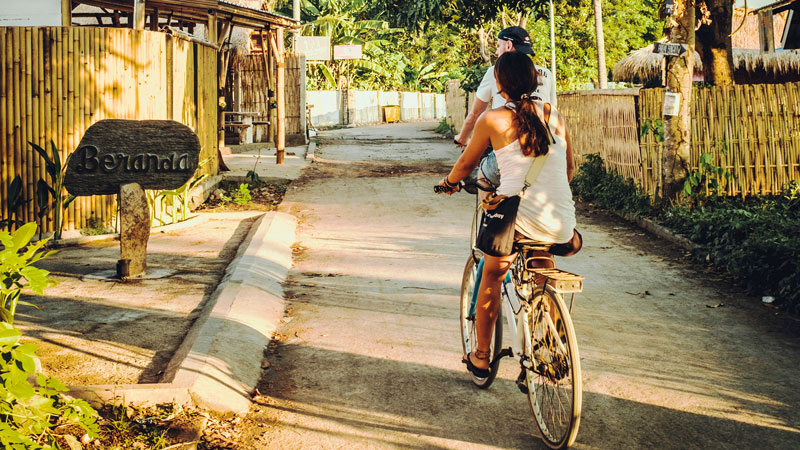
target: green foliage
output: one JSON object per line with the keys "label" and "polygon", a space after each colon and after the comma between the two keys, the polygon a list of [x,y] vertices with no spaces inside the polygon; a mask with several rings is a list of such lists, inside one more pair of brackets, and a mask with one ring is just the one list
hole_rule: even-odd
{"label": "green foliage", "polygon": [[83,400],[68,399],[62,395],[68,389],[56,379],[35,373],[39,362],[34,344],[21,342],[21,332],[12,326],[17,306],[21,304],[34,306],[20,300],[21,291],[28,289],[39,295],[56,282],[48,278],[49,272],[32,266],[36,262],[55,253],[42,251],[47,240],[29,244],[36,231],[36,223],[26,223],[12,234],[5,231],[0,231],[0,242],[3,248],[0,252],[0,335],[0,431],[0,443],[6,449],[43,449],[58,448],[59,442],[68,439],[55,432],[62,425],[78,425],[91,438],[97,436],[96,412]]}
{"label": "green foliage", "polygon": [[45,168],[50,180],[50,185],[45,179],[40,178],[37,183],[37,202],[38,210],[37,214],[40,220],[51,211],[53,212],[54,222],[54,232],[53,239],[57,240],[61,239],[63,224],[63,211],[77,198],[73,195],[68,195],[65,199],[64,194],[64,178],[72,153],[67,157],[62,164],[58,149],[53,141],[51,141],[51,154],[49,155],[43,148],[32,142],[29,143],[45,162]]}
{"label": "green foliage", "polygon": [[41,240],[33,244],[28,245],[36,232],[36,223],[26,223],[12,234],[5,231],[0,231],[0,242],[3,248],[0,252],[0,320],[13,325],[16,309],[19,304],[34,306],[19,300],[23,289],[29,289],[35,293],[41,295],[46,287],[56,284],[54,280],[48,279],[49,272],[32,266],[33,264],[45,257],[52,255],[54,251],[46,252],[42,249],[48,240]]}
{"label": "green foliage", "polygon": [[[91,438],[98,436],[98,427],[96,421],[97,413],[88,403],[79,399],[69,399],[63,395],[68,389],[56,379],[35,373],[38,362],[35,344],[20,342],[21,332],[8,323],[0,322],[0,403],[0,443],[7,449],[44,449],[59,448],[59,439],[64,437],[56,433],[57,427],[63,425],[78,425]],[[30,383],[31,378],[35,378],[35,384]]]}
{"label": "green foliage", "polygon": [[667,225],[696,242],[704,246],[711,262],[735,277],[753,293],[765,293],[775,295],[782,304],[796,313],[800,312],[800,238],[797,232],[797,225],[800,221],[800,203],[790,195],[777,197],[762,197],[743,200],[735,198],[714,198],[701,207],[684,206],[674,206],[664,214],[663,219]]}
{"label": "green foliage", "polygon": [[699,163],[699,169],[691,171],[684,183],[683,193],[689,198],[693,205],[700,205],[710,197],[715,197],[725,194],[724,190],[720,182],[723,178],[728,181],[731,177],[731,173],[724,169],[713,164],[713,156],[709,153],[705,153],[700,156]]}
{"label": "green foliage", "polygon": [[[179,188],[174,190],[152,191],[146,191],[146,196],[150,212],[151,227],[157,225],[157,221],[162,225],[166,224],[170,222],[174,224],[188,219],[190,211],[190,196],[191,190],[208,178],[208,174],[203,174],[192,178]],[[199,162],[198,166],[198,170],[210,162],[212,158],[207,158]]]}
{"label": "green foliage", "polygon": [[644,138],[648,133],[653,132],[656,142],[663,143],[665,139],[664,136],[664,130],[663,123],[662,119],[649,119],[641,122],[640,128],[640,140]]}
{"label": "green foliage", "polygon": [[242,206],[246,205],[250,203],[252,199],[248,184],[244,183],[239,185],[238,190],[234,191],[232,201],[236,204]]}
{"label": "green foliage", "polygon": [[460,86],[463,91],[467,93],[476,91],[483,77],[490,66],[482,65],[479,64],[463,70],[463,77],[460,83]]}
{"label": "green foliage", "polygon": [[446,118],[443,118],[435,130],[435,132],[442,135],[447,138],[453,138],[457,132],[453,126],[448,123]]}
{"label": "green foliage", "polygon": [[87,220],[87,227],[82,228],[80,231],[81,235],[86,236],[92,236],[105,234],[109,232],[108,229],[104,223],[103,220],[97,217],[92,213],[90,217]]}
{"label": "green foliage", "polygon": [[0,220],[0,228],[4,228],[11,232],[12,227],[16,225],[22,225],[24,222],[16,220],[16,213],[20,207],[30,200],[25,199],[22,190],[22,181],[20,176],[16,175],[8,187],[7,192],[7,201],[9,216],[10,217]]}
{"label": "green foliage", "polygon": [[224,193],[223,192],[220,196],[221,203],[224,204],[231,202],[237,205],[242,206],[249,204],[252,200],[252,199],[248,184],[244,183],[241,183],[237,190],[232,191],[230,196]]}
{"label": "green foliage", "polygon": [[597,154],[589,154],[572,181],[571,186],[574,194],[583,201],[591,202],[603,208],[640,215],[649,215],[655,210],[649,198],[631,179],[620,176],[613,172],[606,170],[601,157]]}

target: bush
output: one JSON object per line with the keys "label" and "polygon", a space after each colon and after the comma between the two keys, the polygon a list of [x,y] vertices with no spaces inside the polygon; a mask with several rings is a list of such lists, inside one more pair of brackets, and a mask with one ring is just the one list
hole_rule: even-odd
{"label": "bush", "polygon": [[22,333],[12,325],[18,304],[32,306],[20,300],[21,291],[29,289],[41,296],[45,288],[54,284],[47,271],[33,267],[32,264],[54,253],[42,251],[45,240],[29,244],[36,231],[36,223],[27,223],[12,234],[0,230],[0,242],[3,248],[0,253],[0,443],[7,449],[26,449],[61,448],[62,443],[78,442],[72,434],[63,434],[57,430],[77,426],[90,438],[96,437],[98,432],[96,421],[97,413],[85,401],[67,398],[62,394],[68,389],[56,379],[35,373],[39,364],[35,344],[21,342]]}
{"label": "bush", "polygon": [[452,138],[456,135],[456,131],[454,127],[448,123],[446,118],[443,118],[435,130],[435,132],[442,135],[447,138]]}
{"label": "bush", "polygon": [[592,202],[603,208],[640,215],[651,215],[654,209],[648,196],[631,180],[606,170],[601,157],[597,154],[589,154],[571,183],[573,192],[581,201]]}
{"label": "bush", "polygon": [[649,199],[633,182],[606,170],[599,155],[589,155],[573,180],[572,187],[578,198],[606,209],[648,216],[705,248],[702,256],[744,284],[752,294],[773,294],[780,304],[796,313],[800,313],[800,235],[796,232],[800,219],[800,187],[794,182],[788,184],[781,196],[752,197],[745,200],[727,197],[708,196],[698,203],[690,195],[683,204],[670,206],[652,205]]}

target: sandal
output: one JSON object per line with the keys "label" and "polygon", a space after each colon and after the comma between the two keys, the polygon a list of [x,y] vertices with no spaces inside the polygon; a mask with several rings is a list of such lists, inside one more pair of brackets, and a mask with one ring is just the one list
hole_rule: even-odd
{"label": "sandal", "polygon": [[468,371],[478,378],[488,378],[490,375],[490,368],[485,368],[485,369],[476,367],[472,362],[470,357],[473,353],[476,359],[489,361],[490,352],[476,350],[468,354],[463,358],[462,357],[462,361],[467,367]]}

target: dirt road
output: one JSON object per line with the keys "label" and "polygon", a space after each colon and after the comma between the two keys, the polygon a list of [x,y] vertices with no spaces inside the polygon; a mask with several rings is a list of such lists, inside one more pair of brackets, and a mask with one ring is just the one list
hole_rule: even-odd
{"label": "dirt road", "polygon": [[[510,360],[502,362],[499,378],[487,392],[473,388],[462,365],[458,321],[458,291],[467,249],[472,200],[470,195],[434,196],[431,189],[458,155],[456,148],[432,134],[433,124],[398,124],[333,132],[318,150],[318,160],[288,192],[282,208],[300,218],[295,266],[286,285],[288,313],[279,345],[267,354],[270,365],[259,388],[263,396],[248,418],[248,448],[542,448],[524,397],[513,383],[518,371]],[[584,409],[576,449],[800,448],[800,346],[795,323],[760,305],[758,301],[688,264],[685,254],[612,217],[582,205],[578,222],[587,243],[579,255],[558,261],[561,267],[587,276],[586,289],[578,298],[573,314],[581,351],[584,383]]]}

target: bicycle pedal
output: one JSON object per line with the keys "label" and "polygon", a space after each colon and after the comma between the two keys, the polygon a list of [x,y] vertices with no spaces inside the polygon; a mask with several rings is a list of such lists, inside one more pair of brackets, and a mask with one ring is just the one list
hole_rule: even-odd
{"label": "bicycle pedal", "polygon": [[519,389],[522,393],[527,395],[530,392],[526,383],[526,376],[525,371],[526,370],[522,369],[516,381],[516,384]]}

